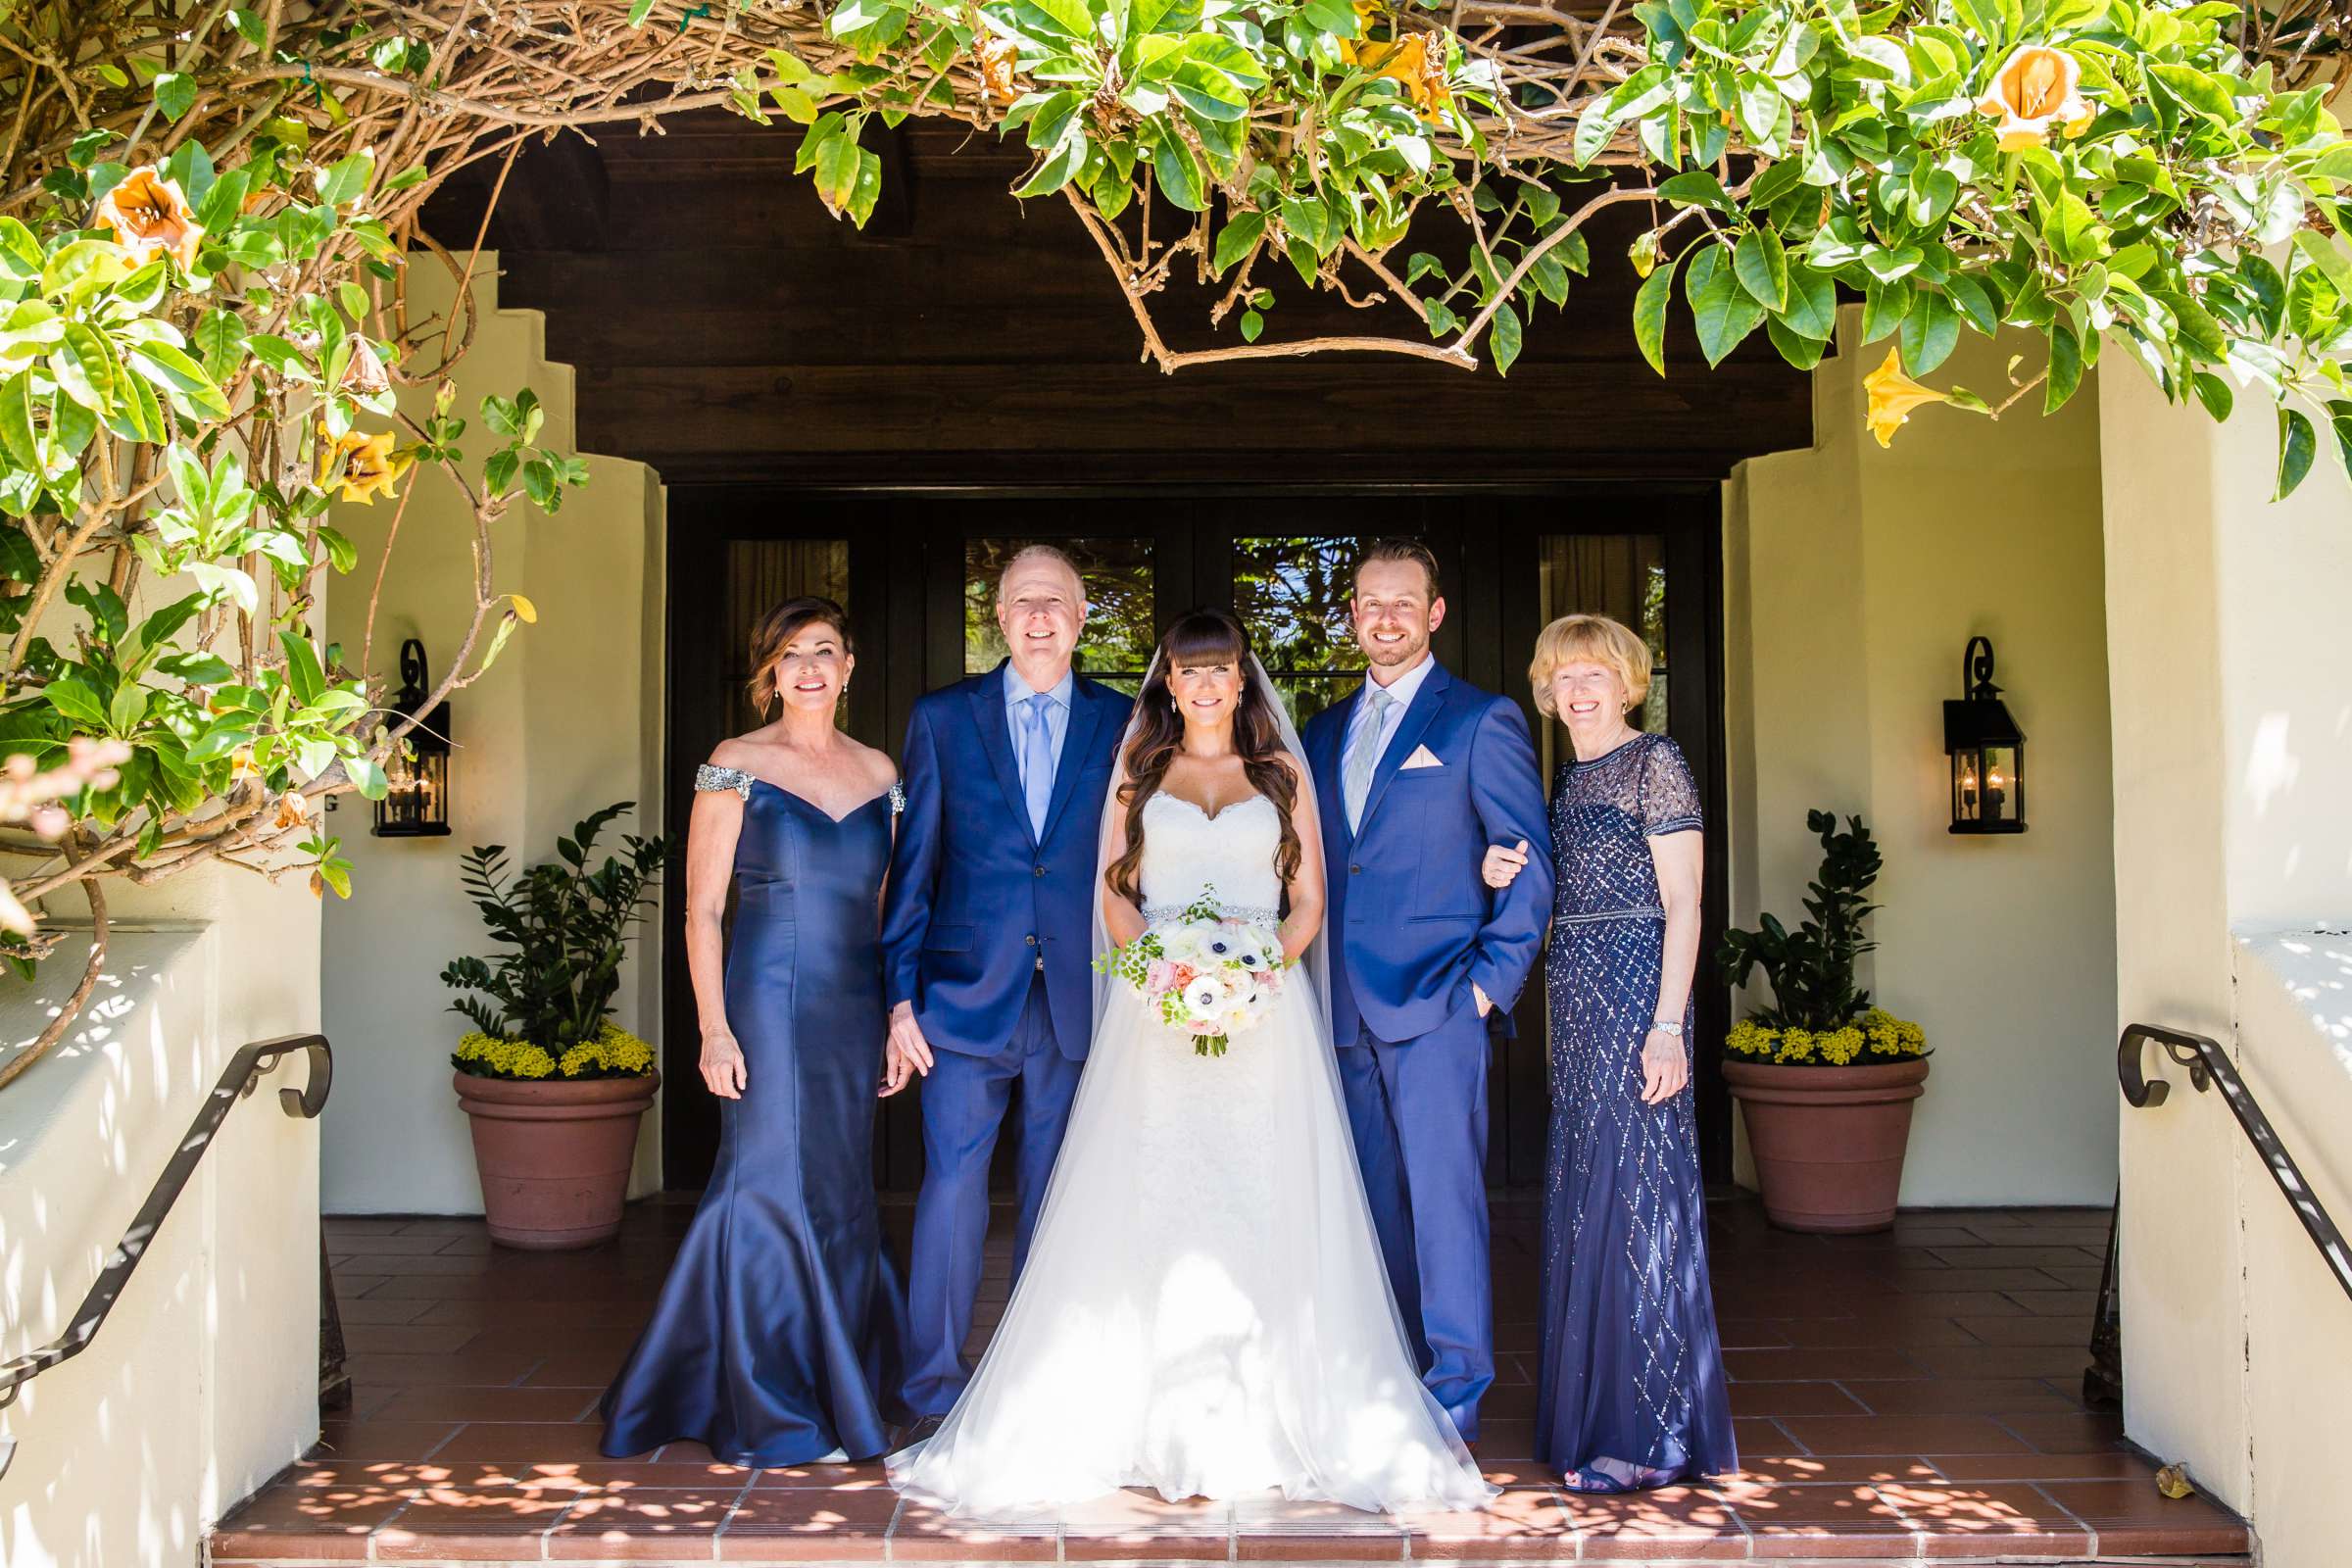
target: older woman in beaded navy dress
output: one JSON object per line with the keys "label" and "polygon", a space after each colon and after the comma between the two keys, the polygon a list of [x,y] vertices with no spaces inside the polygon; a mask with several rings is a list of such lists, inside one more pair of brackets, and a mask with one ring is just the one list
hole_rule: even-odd
{"label": "older woman in beaded navy dress", "polygon": [[[702,1030],[701,1077],[721,1102],[721,1139],[714,1171],[646,1330],[604,1398],[603,1452],[618,1457],[692,1438],[728,1462],[758,1467],[873,1457],[888,1449],[906,1332],[904,1292],[881,1232],[870,1162],[876,1101],[905,1087],[909,1065],[887,1053],[878,940],[879,900],[901,799],[890,758],[842,734],[834,718],[855,665],[846,614],[833,600],[801,597],[770,611],[753,633],[754,702],[782,705],[774,722],[721,744],[698,773],[687,848],[687,957]],[[738,897],[732,943],[722,965],[720,920],[731,881]]]}
{"label": "older woman in beaded navy dress", "polygon": [[1537,1459],[1558,1469],[1571,1490],[1601,1493],[1648,1489],[1738,1467],[1708,1274],[1703,1195],[1690,1085],[1690,1039],[1702,869],[1699,796],[1675,742],[1632,728],[1626,717],[1646,696],[1651,660],[1639,635],[1606,616],[1579,614],[1556,619],[1542,632],[1530,671],[1537,708],[1566,724],[1576,757],[1557,773],[1549,811],[1557,889],[1546,965],[1551,1101],[1543,1257]]}

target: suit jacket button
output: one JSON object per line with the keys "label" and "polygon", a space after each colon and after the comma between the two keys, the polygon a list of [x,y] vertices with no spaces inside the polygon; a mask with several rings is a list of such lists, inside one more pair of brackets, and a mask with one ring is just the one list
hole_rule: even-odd
{"label": "suit jacket button", "polygon": [[1361,868],[1360,864],[1351,864],[1349,869],[1351,874],[1361,874]]}
{"label": "suit jacket button", "polygon": [[1033,947],[1037,945],[1037,937],[1033,934],[1025,936],[1025,943]]}
{"label": "suit jacket button", "polygon": [[1042,877],[1047,874],[1047,868],[1042,863],[1034,867],[1035,876]]}

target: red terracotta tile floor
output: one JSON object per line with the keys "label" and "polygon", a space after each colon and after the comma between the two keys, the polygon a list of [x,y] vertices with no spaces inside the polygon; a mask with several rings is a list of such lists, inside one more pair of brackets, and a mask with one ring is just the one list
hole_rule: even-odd
{"label": "red terracotta tile floor", "polygon": [[[2088,1410],[2079,1397],[2106,1216],[2083,1210],[1917,1211],[1881,1236],[1819,1239],[1773,1231],[1743,1195],[1711,1204],[1716,1291],[1744,1471],[1712,1483],[1619,1498],[1561,1495],[1529,1459],[1535,1410],[1537,1210],[1524,1197],[1495,1202],[1498,1380],[1486,1404],[1480,1458],[1504,1494],[1490,1513],[1388,1519],[1272,1497],[1236,1503],[1177,1503],[1122,1493],[1027,1532],[975,1532],[898,1500],[876,1464],[752,1471],[719,1464],[691,1442],[619,1462],[597,1454],[596,1400],[645,1315],[691,1210],[691,1199],[638,1204],[615,1243],[573,1254],[525,1254],[492,1248],[474,1220],[332,1219],[325,1223],[356,1388],[352,1408],[327,1420],[318,1447],[224,1522],[208,1543],[214,1565],[337,1562],[1333,1562],[1720,1561],[2245,1564],[2251,1542],[2241,1522],[2203,1498],[2165,1499],[2114,1416]],[[1005,1296],[1009,1263],[1000,1235],[974,1337],[985,1338]],[[903,1247],[909,1209],[885,1209]]]}

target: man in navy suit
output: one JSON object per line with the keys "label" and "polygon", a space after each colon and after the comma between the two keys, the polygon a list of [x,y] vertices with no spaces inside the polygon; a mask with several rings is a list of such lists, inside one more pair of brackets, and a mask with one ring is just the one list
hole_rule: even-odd
{"label": "man in navy suit", "polygon": [[1000,580],[996,612],[1010,654],[996,669],[924,696],[914,707],[902,761],[906,807],[898,826],[881,927],[892,1054],[926,1078],[920,1097],[926,1166],[915,1212],[905,1401],[919,1418],[945,1415],[970,1376],[960,1350],[970,1327],[987,1228],[990,1160],[1016,1083],[1020,1088],[1015,1271],[1025,1257],[1091,1041],[1093,900],[1101,816],[1132,700],[1074,673],[1071,661],[1088,607],[1083,584],[1068,556],[1035,545],[1016,553]]}
{"label": "man in navy suit", "polygon": [[[1356,1152],[1393,1286],[1425,1369],[1425,1383],[1467,1442],[1476,1442],[1478,1402],[1494,1376],[1486,1192],[1488,1013],[1513,1004],[1537,959],[1550,912],[1553,878],[1541,778],[1526,723],[1515,704],[1453,679],[1430,655],[1430,638],[1445,616],[1433,555],[1414,540],[1380,540],[1358,562],[1350,614],[1369,666],[1364,687],[1312,719],[1302,739],[1313,770],[1326,851],[1332,1026]],[[1491,892],[1480,871],[1491,846],[1531,850],[1525,868],[1506,890]]]}

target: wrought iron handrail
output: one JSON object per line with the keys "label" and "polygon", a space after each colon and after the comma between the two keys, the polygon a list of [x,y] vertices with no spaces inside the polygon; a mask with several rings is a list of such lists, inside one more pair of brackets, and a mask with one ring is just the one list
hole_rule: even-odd
{"label": "wrought iron handrail", "polygon": [[2223,1048],[2210,1037],[2135,1023],[2125,1028],[2118,1045],[2118,1070],[2124,1096],[2135,1109],[2162,1105],[2169,1094],[2169,1082],[2143,1076],[2141,1062],[2145,1044],[2158,1044],[2175,1063],[2187,1068],[2192,1089],[2201,1093],[2218,1084],[2224,1100],[2347,1297],[2352,1298],[2352,1250]]}
{"label": "wrought iron handrail", "polygon": [[[67,1331],[48,1345],[0,1364],[0,1409],[12,1404],[26,1382],[84,1350],[94,1339],[236,1102],[253,1094],[262,1076],[282,1057],[300,1051],[309,1056],[309,1079],[303,1088],[282,1087],[278,1099],[286,1115],[308,1119],[319,1115],[332,1086],[331,1047],[322,1035],[312,1033],[248,1043],[230,1058],[156,1183],[77,1308]],[[0,1445],[0,1474],[4,1474],[15,1445]]]}

